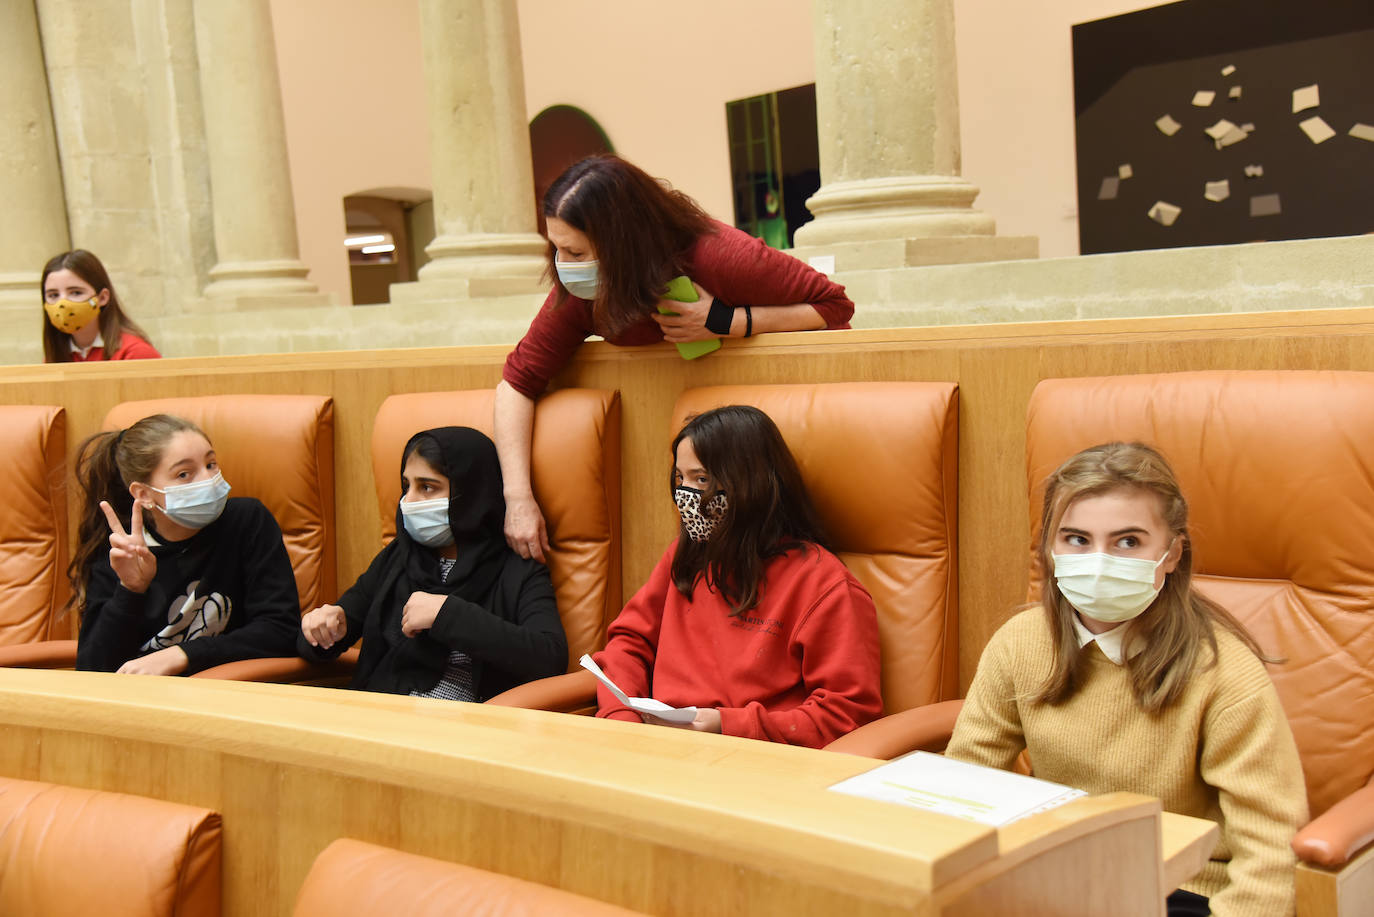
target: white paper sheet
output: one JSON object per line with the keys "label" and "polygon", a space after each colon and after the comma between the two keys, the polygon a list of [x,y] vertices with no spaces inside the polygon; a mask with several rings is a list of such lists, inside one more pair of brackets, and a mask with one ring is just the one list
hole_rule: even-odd
{"label": "white paper sheet", "polygon": [[1226,119],[1220,119],[1214,124],[1204,129],[1205,133],[1215,141],[1221,141],[1224,136],[1231,132],[1238,130],[1238,126]]}
{"label": "white paper sheet", "polygon": [[651,698],[629,697],[613,682],[604,673],[589,655],[583,654],[578,663],[593,674],[625,706],[639,713],[647,714],[669,722],[678,723],[690,723],[695,719],[698,709],[694,707],[676,708]]}
{"label": "white paper sheet", "polygon": [[1319,144],[1335,136],[1336,132],[1319,116],[1314,116],[1301,122],[1299,126],[1314,144]]}
{"label": "white paper sheet", "polygon": [[1264,173],[1263,166],[1259,164],[1249,164],[1244,167],[1245,176],[1248,178],[1255,178],[1262,177]]}
{"label": "white paper sheet", "polygon": [[941,813],[988,825],[999,826],[1086,795],[1083,791],[1051,782],[918,751],[831,786],[832,791]]}
{"label": "white paper sheet", "polygon": [[1276,215],[1281,214],[1281,205],[1279,193],[1252,196],[1250,200],[1250,217],[1256,217]]}
{"label": "white paper sheet", "polygon": [[1169,115],[1166,114],[1155,121],[1155,125],[1161,132],[1167,136],[1171,136],[1175,134],[1180,130],[1182,125]]}
{"label": "white paper sheet", "polygon": [[1102,179],[1097,198],[1099,200],[1112,200],[1117,198],[1119,189],[1120,179],[1114,176],[1110,176]]}
{"label": "white paper sheet", "polygon": [[1228,93],[1228,98],[1231,100],[1240,100],[1243,93],[1243,89],[1241,85],[1236,85],[1229,88]]}
{"label": "white paper sheet", "polygon": [[1349,136],[1367,141],[1374,142],[1374,126],[1362,123],[1356,123],[1349,130]]}
{"label": "white paper sheet", "polygon": [[1162,201],[1157,201],[1147,212],[1149,218],[1166,227],[1172,226],[1181,213],[1181,207]]}
{"label": "white paper sheet", "polygon": [[1225,179],[1218,181],[1205,183],[1204,198],[1210,201],[1219,202],[1226,200],[1230,195],[1229,180]]}
{"label": "white paper sheet", "polygon": [[1118,166],[1118,179],[1125,180],[1133,177],[1133,169],[1130,163],[1125,163]]}
{"label": "white paper sheet", "polygon": [[1221,69],[1220,73],[1224,76],[1229,76],[1236,72],[1237,68],[1233,65],[1227,65]]}
{"label": "white paper sheet", "polygon": [[1319,106],[1319,83],[1292,90],[1292,113],[1296,113]]}
{"label": "white paper sheet", "polygon": [[1212,105],[1217,92],[1210,90],[1198,90],[1195,94],[1192,100],[1192,105],[1198,107],[1207,107]]}

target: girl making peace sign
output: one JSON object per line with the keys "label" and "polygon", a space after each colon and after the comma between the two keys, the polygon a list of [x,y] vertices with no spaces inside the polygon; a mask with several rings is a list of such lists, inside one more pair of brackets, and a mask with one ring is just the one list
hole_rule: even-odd
{"label": "girl making peace sign", "polygon": [[82,616],[77,658],[77,669],[163,675],[187,674],[240,659],[292,655],[299,618],[299,600],[293,573],[278,524],[264,505],[252,498],[231,498],[209,439],[191,421],[161,413],[144,419],[125,430],[94,435],[79,448],[77,477],[87,496],[79,531],[79,545],[68,571]]}

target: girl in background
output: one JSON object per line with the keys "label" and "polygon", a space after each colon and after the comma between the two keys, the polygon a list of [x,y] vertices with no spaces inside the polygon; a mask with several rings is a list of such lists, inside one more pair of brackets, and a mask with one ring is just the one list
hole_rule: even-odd
{"label": "girl in background", "polygon": [[566,641],[547,567],[511,552],[501,532],[504,513],[500,467],[493,442],[479,431],[463,427],[445,427],[417,433],[405,444],[401,463],[402,497],[396,509],[396,537],[335,605],[324,605],[303,616],[296,650],[308,661],[332,660],[362,637],[363,644],[352,684],[356,689],[478,702],[528,681],[565,673],[567,665]]}
{"label": "girl in background", "polygon": [[86,498],[78,533],[79,546],[69,568],[75,599],[82,609],[77,658],[77,669],[158,675],[188,674],[239,659],[291,655],[299,619],[299,601],[295,579],[279,526],[267,508],[254,498],[231,498],[210,441],[195,423],[160,413],[144,419],[121,431],[96,434],[79,447],[77,473]]}
{"label": "girl in background", "polygon": [[[693,729],[819,748],[881,714],[879,639],[875,607],[869,593],[830,550],[795,461],[776,426],[765,413],[749,406],[726,406],[692,418],[674,440],[670,492],[680,514],[680,535],[660,559],[647,584],[636,593],[609,629],[607,646],[595,659],[605,674],[630,696],[650,697],[675,707],[698,707]],[[604,686],[598,686],[598,717],[660,723],[622,706]]]}
{"label": "girl in background", "polygon": [[78,249],[55,256],[44,267],[41,283],[45,313],[43,332],[45,363],[159,358],[160,354],[148,340],[148,335],[123,312],[107,272],[97,257],[88,251]]}
{"label": "girl in background", "polygon": [[1025,748],[1035,776],[1095,794],[1122,790],[1161,798],[1165,810],[1215,821],[1222,831],[1210,863],[1195,880],[1168,898],[1170,915],[1285,915],[1294,909],[1294,833],[1307,819],[1306,790],[1294,739],[1255,642],[1230,614],[1192,588],[1187,506],[1171,468],[1156,451],[1138,443],[1113,443],[1085,450],[1064,463],[1046,482],[1039,556],[1045,575],[1041,606],[1019,613],[999,629],[985,649],[946,755],[1007,770]]}

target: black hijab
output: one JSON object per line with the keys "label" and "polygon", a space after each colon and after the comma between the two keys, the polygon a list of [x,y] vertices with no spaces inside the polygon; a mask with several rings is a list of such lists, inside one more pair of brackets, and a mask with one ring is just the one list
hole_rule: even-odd
{"label": "black hijab", "polygon": [[[508,547],[504,535],[505,504],[499,459],[493,442],[480,431],[464,427],[442,427],[414,434],[403,449],[401,472],[410,456],[422,450],[433,455],[437,446],[438,463],[420,454],[450,481],[449,522],[458,554],[449,576],[442,577],[438,551],[415,542],[406,530],[399,503],[395,511],[396,537],[383,551],[381,586],[374,594],[363,632],[364,645],[373,640],[386,646],[390,653],[365,654],[380,663],[384,655],[396,678],[410,672],[441,670],[449,650],[425,633],[409,639],[402,632],[402,611],[411,594],[418,591],[456,596],[483,605],[497,583]],[[374,676],[377,663],[364,667],[361,660],[352,683],[363,685]],[[432,688],[417,683],[406,690]]]}

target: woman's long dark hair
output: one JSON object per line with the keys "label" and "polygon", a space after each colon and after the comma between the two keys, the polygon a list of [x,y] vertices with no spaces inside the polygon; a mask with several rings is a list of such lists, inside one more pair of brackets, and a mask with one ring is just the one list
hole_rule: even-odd
{"label": "woman's long dark hair", "polygon": [[[89,251],[79,249],[56,255],[45,265],[40,282],[40,293],[46,303],[46,278],[57,270],[70,270],[93,288],[97,295],[103,290],[109,290],[109,299],[97,318],[104,353],[108,355],[118,350],[123,335],[126,331],[151,343],[148,334],[124,313],[113,285],[103,265],[97,257]],[[43,319],[43,336],[45,363],[71,362],[71,335],[57,329],[44,313]]]}
{"label": "woman's long dark hair", "polygon": [[72,587],[71,604],[81,608],[84,603],[86,585],[94,558],[100,551],[108,549],[109,525],[99,505],[102,500],[109,503],[128,532],[134,506],[128,484],[148,481],[160,462],[167,442],[178,432],[189,431],[205,435],[192,421],[171,415],[157,414],[143,419],[122,431],[96,433],[82,442],[77,450],[76,477],[83,494],[77,548],[68,566],[67,574]]}
{"label": "woman's long dark hair", "polygon": [[[763,412],[751,406],[732,405],[715,409],[691,418],[672,442],[672,454],[675,467],[678,445],[688,439],[715,487],[726,493],[728,508],[709,539],[695,543],[680,523],[678,546],[671,567],[675,587],[689,598],[699,576],[705,575],[709,587],[718,590],[729,604],[734,617],[757,606],[764,586],[764,568],[768,560],[798,547],[829,545],[822,524],[806,489],[795,460],[774,422]],[[676,481],[670,471],[670,492]]]}
{"label": "woman's long dark hair", "polygon": [[[614,335],[653,312],[669,281],[689,271],[688,255],[698,238],[717,231],[710,217],[693,199],[614,154],[600,154],[578,161],[557,178],[545,194],[541,211],[545,218],[556,218],[587,235],[598,261],[599,288],[592,306],[596,333]],[[555,264],[556,250],[549,244],[547,276],[562,289],[564,300],[570,295],[558,279]]]}

